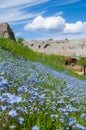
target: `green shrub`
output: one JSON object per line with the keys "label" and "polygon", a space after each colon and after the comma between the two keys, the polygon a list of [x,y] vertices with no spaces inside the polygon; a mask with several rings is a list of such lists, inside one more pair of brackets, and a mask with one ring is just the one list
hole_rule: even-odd
{"label": "green shrub", "polygon": [[[14,42],[14,41],[10,39],[0,38],[0,46],[1,48],[10,52],[15,56],[18,57],[22,57],[27,60],[31,60],[33,62],[39,62],[46,66],[48,66],[52,68],[53,69],[60,71],[66,71],[71,75],[80,79],[86,79],[84,76],[81,76],[77,74],[72,71],[66,69],[64,65],[65,58],[66,58],[65,56],[53,55],[42,54],[37,52],[35,52],[29,48],[24,46],[21,46],[18,42]],[[80,65],[82,61],[83,60],[80,60]]]}
{"label": "green shrub", "polygon": [[47,40],[49,41],[53,41],[53,39],[51,38],[49,39]]}
{"label": "green shrub", "polygon": [[25,40],[21,37],[19,37],[17,41],[20,45],[21,44],[23,43],[21,42]]}
{"label": "green shrub", "polygon": [[86,58],[84,57],[83,56],[80,60],[80,64],[84,66],[86,66]]}

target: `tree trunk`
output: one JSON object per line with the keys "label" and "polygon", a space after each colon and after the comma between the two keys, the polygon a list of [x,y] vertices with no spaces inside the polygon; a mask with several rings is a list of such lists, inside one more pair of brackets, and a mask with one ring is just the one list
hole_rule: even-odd
{"label": "tree trunk", "polygon": [[84,70],[84,77],[86,75],[85,68],[86,70],[86,66],[83,66]]}

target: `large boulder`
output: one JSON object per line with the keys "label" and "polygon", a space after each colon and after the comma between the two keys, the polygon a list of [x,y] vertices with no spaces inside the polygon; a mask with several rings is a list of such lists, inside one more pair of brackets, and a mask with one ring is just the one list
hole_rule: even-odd
{"label": "large boulder", "polygon": [[0,37],[3,38],[10,38],[15,41],[15,37],[13,32],[8,23],[1,23],[0,26]]}

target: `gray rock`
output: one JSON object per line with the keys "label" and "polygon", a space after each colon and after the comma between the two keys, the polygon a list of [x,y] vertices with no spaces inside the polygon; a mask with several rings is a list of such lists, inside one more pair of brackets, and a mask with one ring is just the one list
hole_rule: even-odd
{"label": "gray rock", "polygon": [[15,41],[16,41],[15,38],[14,34],[8,23],[1,23],[0,26],[0,38],[10,38]]}

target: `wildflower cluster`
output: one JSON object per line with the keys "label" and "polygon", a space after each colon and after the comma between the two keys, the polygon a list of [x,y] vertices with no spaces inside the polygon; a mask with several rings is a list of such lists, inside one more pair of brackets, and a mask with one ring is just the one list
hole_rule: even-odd
{"label": "wildflower cluster", "polygon": [[70,76],[65,72],[58,72],[42,65],[41,63],[37,62],[33,62],[24,60],[24,59],[19,57],[17,58],[8,52],[1,49],[0,50],[0,128],[1,130],[6,129],[19,129],[24,130],[22,129],[41,130],[71,130],[69,129],[76,130],[85,130],[86,128],[86,81],[82,81]]}

